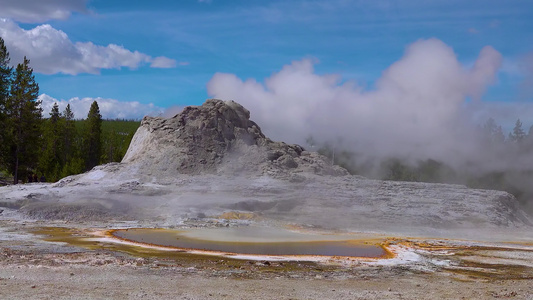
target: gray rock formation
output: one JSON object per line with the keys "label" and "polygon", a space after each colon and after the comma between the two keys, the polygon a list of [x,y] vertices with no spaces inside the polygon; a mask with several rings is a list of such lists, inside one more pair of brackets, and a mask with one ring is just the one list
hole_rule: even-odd
{"label": "gray rock formation", "polygon": [[174,176],[178,174],[192,174],[261,175],[266,174],[276,177],[299,173],[311,173],[321,175],[349,175],[345,169],[331,164],[327,158],[316,153],[305,151],[301,146],[272,141],[264,135],[258,125],[250,119],[250,112],[236,102],[210,99],[201,106],[186,107],[182,112],[169,119],[161,118],[145,117],[136,133],[122,163],[138,166],[138,172],[149,176],[162,177]]}
{"label": "gray rock formation", "polygon": [[54,184],[30,184],[0,188],[0,207],[18,210],[33,218],[58,219],[75,221],[120,219],[143,220],[143,226],[168,226],[196,218],[201,226],[205,217],[213,217],[229,211],[252,213],[267,222],[356,231],[373,231],[387,234],[508,240],[533,239],[530,217],[521,210],[516,199],[507,192],[469,189],[459,185],[383,181],[348,175],[347,171],[330,163],[324,156],[306,151],[300,146],[270,141],[250,118],[247,109],[232,101],[208,100],[203,106],[185,108],[183,112],[170,119],[156,118],[145,118],[134,137],[129,149],[122,162],[99,166],[87,173],[65,178]]}

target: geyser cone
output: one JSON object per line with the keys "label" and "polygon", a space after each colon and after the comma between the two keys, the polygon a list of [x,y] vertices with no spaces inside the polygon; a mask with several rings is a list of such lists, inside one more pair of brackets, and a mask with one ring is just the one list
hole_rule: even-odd
{"label": "geyser cone", "polygon": [[345,169],[330,164],[326,158],[316,153],[307,152],[301,146],[272,141],[263,134],[259,126],[251,120],[249,111],[236,102],[210,99],[201,106],[186,107],[182,112],[169,119],[161,118],[145,117],[136,133],[122,162],[128,164],[138,166],[138,172],[158,177],[182,174],[228,174],[232,175],[255,174],[273,174],[294,172],[310,172],[319,174],[342,175],[349,174]]}

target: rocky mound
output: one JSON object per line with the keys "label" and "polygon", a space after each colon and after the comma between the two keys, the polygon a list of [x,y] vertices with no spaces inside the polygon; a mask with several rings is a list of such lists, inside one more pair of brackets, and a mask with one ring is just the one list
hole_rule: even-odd
{"label": "rocky mound", "polygon": [[16,185],[0,188],[0,207],[21,212],[27,217],[85,222],[89,220],[141,220],[144,227],[165,227],[189,221],[201,227],[230,211],[262,217],[263,222],[277,222],[337,230],[368,231],[399,235],[445,237],[508,241],[532,240],[532,218],[522,211],[516,199],[506,192],[470,189],[464,186],[426,183],[399,182],[372,180],[356,176],[349,176],[345,169],[332,165],[324,156],[304,150],[301,146],[272,141],[266,137],[245,108],[233,101],[207,100],[202,106],[190,107],[172,118],[145,118],[135,135],[128,151],[122,162],[98,166],[89,172],[65,178],[54,184],[39,184]]}
{"label": "rocky mound", "polygon": [[291,145],[281,142],[275,142],[265,136],[258,125],[250,119],[249,111],[236,102],[210,99],[201,106],[189,106],[172,118],[145,117],[136,133],[122,162],[137,167],[138,173],[158,177],[172,176],[178,174],[223,174],[234,175],[265,174],[276,177],[300,173],[311,173],[321,175],[349,175],[345,169],[331,164],[326,157],[313,152],[309,152],[299,145]]}

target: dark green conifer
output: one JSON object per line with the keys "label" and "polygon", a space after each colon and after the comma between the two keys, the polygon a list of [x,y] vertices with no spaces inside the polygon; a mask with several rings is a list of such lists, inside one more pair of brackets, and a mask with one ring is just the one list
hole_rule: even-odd
{"label": "dark green conifer", "polygon": [[19,179],[26,178],[27,174],[36,168],[38,161],[39,153],[41,149],[40,145],[42,134],[41,124],[42,118],[42,110],[38,99],[39,87],[35,80],[33,73],[33,69],[29,66],[29,60],[24,56],[24,61],[16,67],[10,93],[5,106],[6,116],[8,120],[6,128],[7,134],[11,137],[7,144],[8,150],[8,158],[6,164],[14,176],[14,184],[18,183]]}
{"label": "dark green conifer", "polygon": [[44,140],[43,150],[39,162],[39,169],[49,181],[57,181],[61,174],[61,170],[65,162],[63,159],[64,137],[63,139],[65,121],[63,116],[60,115],[58,103],[54,103],[50,113],[50,117],[44,122],[43,134]]}
{"label": "dark green conifer", "polygon": [[0,171],[4,167],[8,153],[9,146],[7,147],[11,138],[8,131],[4,129],[6,129],[8,120],[7,115],[6,106],[10,93],[11,83],[12,85],[13,69],[9,64],[10,62],[9,54],[3,40],[0,36],[0,129]]}
{"label": "dark green conifer", "polygon": [[87,126],[85,134],[85,142],[86,164],[86,170],[89,170],[100,163],[101,152],[102,144],[101,140],[102,126],[102,118],[99,109],[98,104],[95,100],[91,105],[87,118],[86,122]]}

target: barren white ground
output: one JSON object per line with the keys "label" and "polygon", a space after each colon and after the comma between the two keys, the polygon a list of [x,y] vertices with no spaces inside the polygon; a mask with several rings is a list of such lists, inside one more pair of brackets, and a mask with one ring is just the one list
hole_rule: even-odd
{"label": "barren white ground", "polygon": [[[237,179],[214,175],[177,177],[161,183],[142,181],[129,175],[128,166],[109,165],[53,185],[31,184],[0,188],[0,198],[5,207],[0,215],[0,298],[13,299],[290,299],[475,299],[499,298],[533,299],[533,236],[528,217],[517,208],[505,192],[472,190],[459,186],[374,181],[352,176],[324,178],[305,175],[305,180],[291,182],[273,179],[265,176]],[[114,243],[103,242],[96,247],[85,247],[74,244],[45,241],[46,236],[32,234],[33,230],[45,227],[64,227],[78,230],[145,227],[188,228],[250,225],[277,228],[302,228],[307,230],[356,233],[388,240],[399,255],[392,259],[364,261],[335,261],[327,263],[289,263],[243,260],[239,262],[222,258],[194,259],[161,256],[142,249],[122,251]],[[221,217],[225,212],[236,219]]]}

